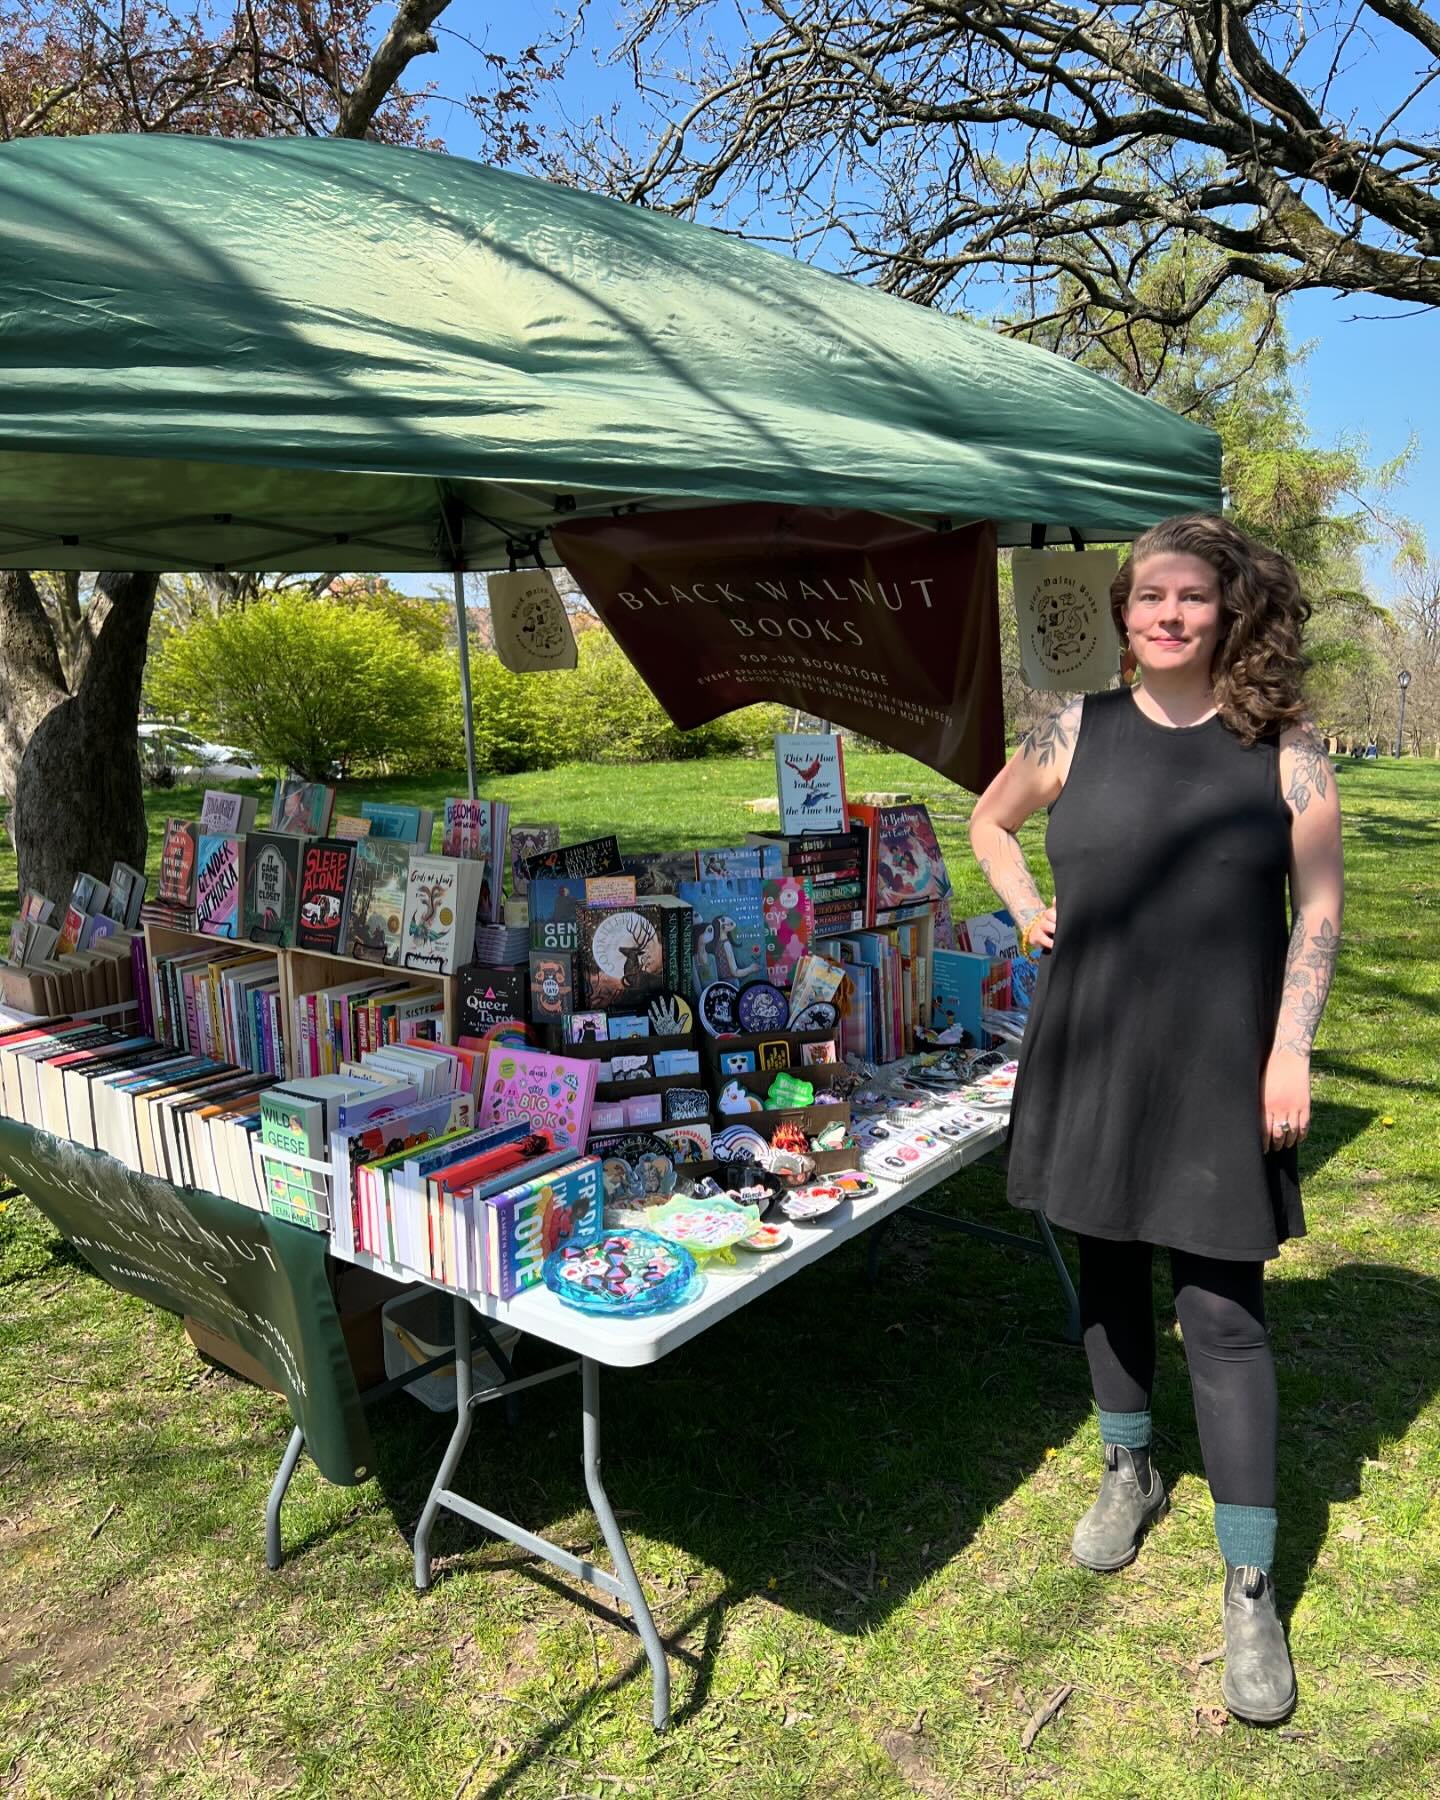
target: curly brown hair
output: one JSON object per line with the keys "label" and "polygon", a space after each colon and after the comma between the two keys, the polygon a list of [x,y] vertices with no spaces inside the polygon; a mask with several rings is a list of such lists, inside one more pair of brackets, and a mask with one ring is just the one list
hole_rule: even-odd
{"label": "curly brown hair", "polygon": [[1309,663],[1302,650],[1302,634],[1312,610],[1302,591],[1297,573],[1289,560],[1217,516],[1197,514],[1167,519],[1139,536],[1111,586],[1111,612],[1122,645],[1128,640],[1123,613],[1132,591],[1135,570],[1145,558],[1158,554],[1189,554],[1214,567],[1220,579],[1223,631],[1211,666],[1215,700],[1220,718],[1248,744],[1305,718],[1303,679]]}

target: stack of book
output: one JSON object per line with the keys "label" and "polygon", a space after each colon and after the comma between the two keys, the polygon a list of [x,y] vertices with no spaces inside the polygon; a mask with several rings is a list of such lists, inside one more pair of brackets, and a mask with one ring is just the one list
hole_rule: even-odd
{"label": "stack of book", "polygon": [[747,840],[751,845],[777,847],[784,873],[809,882],[814,906],[816,938],[824,938],[865,925],[865,851],[862,832],[853,828],[846,831],[787,837],[759,833],[751,834]]}

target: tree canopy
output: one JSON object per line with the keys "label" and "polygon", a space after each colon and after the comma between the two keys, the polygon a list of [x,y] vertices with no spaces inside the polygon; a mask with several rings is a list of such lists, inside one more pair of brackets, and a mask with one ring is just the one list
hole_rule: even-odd
{"label": "tree canopy", "polygon": [[[1320,287],[1431,306],[1440,301],[1440,139],[1435,130],[1440,20],[1414,0],[1188,0],[1161,6],[1094,0],[632,0],[619,56],[632,63],[649,127],[635,149],[626,134],[591,122],[567,133],[564,157],[623,197],[756,230],[789,228],[794,241],[923,303],[974,304],[997,277],[1023,296],[1011,326],[1022,330],[1063,318],[1096,332],[1139,320],[1179,329],[1236,277],[1272,297]],[[1144,279],[1157,250],[1178,239],[1206,252],[1204,279],[1162,289]]]}

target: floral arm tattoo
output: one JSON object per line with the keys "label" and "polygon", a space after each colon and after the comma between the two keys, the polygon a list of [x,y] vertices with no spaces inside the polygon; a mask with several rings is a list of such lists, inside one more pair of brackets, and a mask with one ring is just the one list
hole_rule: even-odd
{"label": "floral arm tattoo", "polygon": [[[1291,813],[1297,860],[1292,875],[1293,927],[1288,949],[1274,1048],[1308,1058],[1326,1005],[1339,952],[1344,873],[1340,858],[1338,799],[1333,787],[1334,776],[1323,742],[1313,725],[1306,723],[1289,738],[1281,754],[1287,770],[1284,797]],[[1333,831],[1333,846],[1325,841]],[[1333,850],[1334,866],[1327,866]]]}
{"label": "floral arm tattoo", "polygon": [[[1020,931],[1046,907],[1014,833],[998,829],[992,855],[979,857],[979,867],[992,888],[1005,904]],[[1021,744],[1020,758],[1033,761],[1042,769],[1048,768],[1072,745],[1079,728],[1082,702],[1073,700],[1033,727]]]}
{"label": "floral arm tattoo", "polygon": [[1276,1048],[1309,1057],[1329,993],[1341,939],[1334,922],[1327,917],[1317,921],[1302,911],[1297,913],[1288,949],[1283,991],[1275,1041]]}
{"label": "floral arm tattoo", "polygon": [[1005,904],[1016,924],[1016,928],[1022,931],[1037,914],[1044,910],[1044,903],[1024,857],[1019,841],[1011,832],[1000,832],[996,857],[980,857],[979,865],[986,880]]}
{"label": "floral arm tattoo", "polygon": [[1313,725],[1306,724],[1298,734],[1291,748],[1293,765],[1285,799],[1297,816],[1305,812],[1313,796],[1325,799],[1332,773],[1323,743]]}

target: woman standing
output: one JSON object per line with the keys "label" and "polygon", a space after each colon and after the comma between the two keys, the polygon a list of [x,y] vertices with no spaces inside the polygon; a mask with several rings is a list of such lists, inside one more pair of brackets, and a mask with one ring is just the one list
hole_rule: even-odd
{"label": "woman standing", "polygon": [[[1257,1724],[1283,1720],[1294,1706],[1295,1681],[1271,1583],[1276,1533],[1276,1385],[1264,1318],[1262,1268],[1286,1238],[1304,1234],[1296,1152],[1310,1125],[1310,1055],[1338,953],[1343,888],[1338,798],[1324,748],[1303,715],[1301,630],[1310,613],[1290,563],[1217,517],[1167,520],[1138,539],[1111,592],[1126,668],[1141,684],[1075,699],[1034,730],[976,805],[969,836],[982,869],[1022,930],[1025,950],[1045,952],[1024,1044],[1009,1138],[1009,1198],[1078,1233],[1083,1327],[1105,1452],[1099,1498],[1074,1530],[1073,1555],[1088,1568],[1110,1572],[1134,1560],[1143,1535],[1169,1504],[1150,1451],[1155,1342],[1151,1266],[1154,1248],[1167,1250],[1225,1574],[1226,1705]],[[1056,899],[1045,907],[1015,832],[1043,805]]]}

